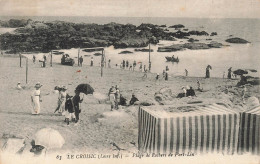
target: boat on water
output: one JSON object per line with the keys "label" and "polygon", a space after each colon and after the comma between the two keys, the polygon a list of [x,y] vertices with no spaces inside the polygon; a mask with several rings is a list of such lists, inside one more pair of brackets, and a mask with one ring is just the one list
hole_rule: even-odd
{"label": "boat on water", "polygon": [[168,63],[169,62],[179,62],[179,58],[177,57],[176,59],[173,55],[172,57],[167,56],[165,57]]}

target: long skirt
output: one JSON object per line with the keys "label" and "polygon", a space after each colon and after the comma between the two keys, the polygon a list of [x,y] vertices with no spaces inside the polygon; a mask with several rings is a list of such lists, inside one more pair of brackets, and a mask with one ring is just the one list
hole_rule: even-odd
{"label": "long skirt", "polygon": [[58,99],[58,104],[59,108],[58,112],[61,113],[63,114],[61,115],[64,115],[65,109],[65,99],[60,99],[59,101]]}
{"label": "long skirt", "polygon": [[31,114],[39,114],[40,112],[40,103],[39,96],[33,96],[32,99],[32,105],[33,107],[31,112],[33,113]]}

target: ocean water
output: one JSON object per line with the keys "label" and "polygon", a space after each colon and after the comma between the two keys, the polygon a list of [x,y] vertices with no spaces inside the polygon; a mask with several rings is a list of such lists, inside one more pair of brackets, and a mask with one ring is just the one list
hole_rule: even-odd
{"label": "ocean water", "polygon": [[[198,39],[202,42],[208,43],[211,42],[206,40],[210,38],[214,41],[217,41],[230,46],[205,50],[187,50],[167,53],[165,52],[157,52],[158,47],[182,42],[183,43],[187,42],[187,40],[179,40],[174,42],[170,41],[160,41],[159,45],[151,45],[151,48],[155,51],[151,53],[152,72],[161,74],[167,65],[170,69],[169,73],[173,75],[185,75],[184,71],[186,68],[189,72],[189,76],[194,76],[205,77],[205,69],[208,64],[212,65],[211,76],[214,77],[222,77],[224,72],[227,76],[227,70],[230,66],[234,70],[239,68],[246,69],[256,69],[260,72],[260,19],[236,19],[230,18],[226,19],[220,18],[213,19],[203,18],[132,18],[122,17],[124,18],[116,17],[1,17],[0,20],[7,20],[11,18],[22,18],[43,21],[53,21],[58,20],[78,23],[82,22],[87,23],[91,23],[104,24],[114,22],[124,24],[130,23],[135,25],[139,25],[142,23],[150,23],[160,25],[164,24],[168,26],[176,24],[182,24],[190,30],[197,30],[201,31],[203,30],[209,33],[214,32],[218,32],[217,36],[209,37],[211,36],[192,37]],[[149,52],[135,52],[134,48],[120,49],[114,49],[113,46],[105,48],[106,60],[111,59],[112,67],[116,64],[120,65],[123,60],[127,60],[131,63],[134,61],[141,62],[148,67]],[[240,37],[247,40],[252,43],[244,44],[233,44],[225,42],[226,38],[230,38],[230,34],[233,37]],[[179,64],[166,62],[165,56],[171,56],[173,55],[178,56],[180,60]],[[84,55],[91,55],[94,53],[88,53],[81,51],[80,53],[84,58],[84,64],[90,65],[90,57],[84,57]],[[74,57],[78,55],[78,49],[72,49],[70,50],[62,50]],[[100,57],[93,56],[95,65],[99,65],[100,61]],[[124,50],[132,51],[134,54],[117,54]],[[60,62],[60,56],[55,56],[53,61]],[[260,76],[259,72],[252,75],[255,76]],[[36,54],[40,59],[42,54]]]}

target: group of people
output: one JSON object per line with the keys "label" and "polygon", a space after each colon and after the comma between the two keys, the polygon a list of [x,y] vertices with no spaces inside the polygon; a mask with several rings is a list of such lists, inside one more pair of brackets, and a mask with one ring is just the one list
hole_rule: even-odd
{"label": "group of people", "polygon": [[[127,101],[125,97],[123,97],[120,91],[118,86],[117,85],[115,86],[111,86],[111,88],[109,90],[108,94],[109,100],[111,104],[111,111],[116,110],[118,110],[120,105],[123,106],[127,106]],[[139,101],[135,95],[136,94],[132,94],[131,100],[129,101],[129,105],[134,105],[135,102]]]}
{"label": "group of people", "polygon": [[182,93],[179,93],[177,96],[177,98],[187,97],[191,97],[196,96],[194,89],[190,86],[186,86],[185,88],[183,85],[182,89]]}
{"label": "group of people", "polygon": [[77,123],[79,120],[79,113],[81,112],[80,105],[78,104],[82,103],[83,99],[80,98],[80,92],[76,90],[75,91],[74,90],[75,94],[74,96],[70,96],[67,92],[67,87],[65,86],[61,87],[54,87],[56,88],[54,89],[59,91],[58,104],[58,105],[55,111],[54,110],[54,114],[57,110],[60,114],[65,116],[65,122],[66,122],[68,126],[70,121],[73,122]]}
{"label": "group of people", "polygon": [[[80,105],[78,104],[82,103],[83,99],[80,98],[80,92],[76,90],[75,89],[75,94],[74,96],[70,96],[67,92],[67,87],[65,86],[59,87],[57,86],[53,89],[56,90],[59,92],[58,101],[58,105],[54,113],[57,111],[62,115],[65,116],[65,122],[66,122],[68,126],[70,121],[73,122],[77,123],[79,120],[79,113],[81,112]],[[32,109],[32,113],[33,115],[37,115],[40,114],[41,109],[40,106],[40,102],[42,102],[41,95],[41,91],[40,89],[42,86],[39,81],[35,86],[33,91],[31,95],[31,100],[33,108]]]}

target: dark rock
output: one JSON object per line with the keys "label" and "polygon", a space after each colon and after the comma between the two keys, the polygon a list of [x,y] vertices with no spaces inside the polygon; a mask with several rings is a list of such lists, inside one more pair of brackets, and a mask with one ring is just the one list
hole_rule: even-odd
{"label": "dark rock", "polygon": [[251,43],[246,40],[236,37],[237,38],[232,38],[224,40],[227,42],[230,43],[245,44],[248,43]]}
{"label": "dark rock", "polygon": [[206,36],[210,35],[206,32],[204,31],[189,31],[188,33],[191,35],[195,35],[200,36],[205,35]]}
{"label": "dark rock", "polygon": [[194,42],[198,42],[200,40],[197,39],[189,38],[188,42],[193,43]]}
{"label": "dark rock", "polygon": [[172,46],[158,47],[157,53],[158,52],[171,52],[183,50],[187,48],[188,49],[195,50],[202,49],[219,48],[223,46],[221,43],[215,42],[211,42],[210,44],[202,43],[192,43],[178,44],[170,45]]}
{"label": "dark rock", "polygon": [[178,25],[169,26],[169,28],[175,28],[176,29],[181,28],[185,28],[185,26],[181,24],[176,24]]}
{"label": "dark rock", "polygon": [[209,47],[214,48],[220,48],[224,45],[215,41],[211,41],[209,45],[208,43]]}
{"label": "dark rock", "polygon": [[134,52],[128,51],[122,51],[118,54],[129,54]]}
{"label": "dark rock", "polygon": [[158,27],[163,27],[163,28],[168,26],[164,25],[161,25]]}
{"label": "dark rock", "polygon": [[102,54],[100,53],[95,53],[94,56],[102,56]]}
{"label": "dark rock", "polygon": [[210,36],[214,36],[217,35],[217,32],[212,32],[210,35]]}
{"label": "dark rock", "polygon": [[[140,52],[149,52],[149,49],[135,49],[135,51]],[[153,49],[150,49],[150,52],[153,52]]]}

